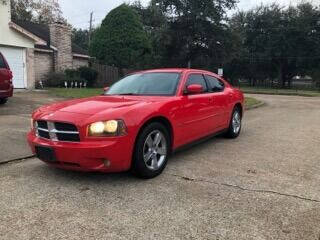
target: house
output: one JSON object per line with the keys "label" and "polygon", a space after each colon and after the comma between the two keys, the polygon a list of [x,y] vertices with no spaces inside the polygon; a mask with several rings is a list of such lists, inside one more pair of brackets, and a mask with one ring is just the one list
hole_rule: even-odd
{"label": "house", "polygon": [[71,30],[70,26],[60,23],[55,23],[48,25],[44,25],[23,21],[16,21],[11,19],[10,4],[6,4],[0,0],[0,50],[7,60],[14,75],[13,82],[15,88],[23,89],[26,88],[31,89],[35,87],[35,83],[41,80],[45,80],[47,74],[54,71],[62,71],[66,69],[75,68],[88,65],[89,59],[87,52],[71,42]]}

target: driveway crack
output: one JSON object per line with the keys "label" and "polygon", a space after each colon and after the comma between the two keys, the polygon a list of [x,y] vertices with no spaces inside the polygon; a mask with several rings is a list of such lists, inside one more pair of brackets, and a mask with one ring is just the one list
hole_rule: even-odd
{"label": "driveway crack", "polygon": [[13,162],[17,162],[25,160],[31,159],[35,157],[35,155],[28,155],[28,156],[17,158],[9,160],[0,161],[0,166],[3,165],[8,164]]}
{"label": "driveway crack", "polygon": [[173,176],[181,179],[186,181],[195,182],[200,182],[212,184],[226,187],[231,188],[237,189],[242,191],[253,192],[262,193],[271,194],[288,197],[297,199],[310,202],[320,203],[320,200],[309,198],[297,195],[284,193],[272,190],[254,189],[252,189],[233,184],[225,183],[221,183],[209,180],[198,178],[193,178],[176,174],[168,173]]}

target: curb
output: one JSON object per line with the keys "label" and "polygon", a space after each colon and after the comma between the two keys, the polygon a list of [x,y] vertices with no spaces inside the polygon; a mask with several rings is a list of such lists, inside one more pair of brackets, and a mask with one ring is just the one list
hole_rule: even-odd
{"label": "curb", "polygon": [[245,109],[246,111],[254,109],[259,108],[266,105],[266,103],[264,102],[260,102],[260,103],[253,105],[249,107],[246,107]]}
{"label": "curb", "polygon": [[35,157],[35,155],[30,155],[28,156],[19,158],[10,160],[7,160],[0,162],[0,166],[3,165],[13,162],[25,160],[27,160]]}
{"label": "curb", "polygon": [[269,92],[271,93],[263,92],[257,92],[243,91],[243,93],[248,94],[266,95],[270,95],[285,96],[296,96],[303,97],[314,98],[319,96],[313,95],[302,93],[275,93]]}

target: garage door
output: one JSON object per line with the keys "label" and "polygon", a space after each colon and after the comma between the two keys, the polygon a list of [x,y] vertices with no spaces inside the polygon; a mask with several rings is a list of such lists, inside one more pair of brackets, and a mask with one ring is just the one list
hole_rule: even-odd
{"label": "garage door", "polygon": [[25,88],[25,77],[24,70],[25,64],[24,49],[22,48],[1,47],[0,47],[0,50],[8,62],[10,68],[13,73],[13,83],[15,88]]}

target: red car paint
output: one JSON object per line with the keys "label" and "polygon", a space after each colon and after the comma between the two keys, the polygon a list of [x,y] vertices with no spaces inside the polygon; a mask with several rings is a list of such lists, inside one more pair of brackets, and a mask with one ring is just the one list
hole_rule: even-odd
{"label": "red car paint", "polygon": [[[32,116],[33,120],[43,120],[47,121],[73,123],[79,130],[80,142],[73,142],[53,141],[36,136],[34,128],[28,134],[28,141],[34,154],[36,146],[43,146],[53,148],[58,161],[50,165],[61,168],[75,170],[90,171],[113,172],[125,171],[130,169],[132,156],[136,140],[140,130],[150,121],[160,118],[167,121],[171,126],[172,150],[194,141],[221,131],[228,128],[233,110],[236,104],[240,104],[243,109],[244,99],[241,91],[234,88],[218,75],[207,71],[187,69],[162,69],[145,71],[141,73],[164,72],[180,72],[181,76],[176,94],[171,96],[102,96],[66,101],[42,107],[35,111]],[[202,74],[214,77],[223,82],[225,87],[223,92],[212,92],[190,95],[184,94],[186,82],[190,74]],[[120,119],[125,122],[127,129],[127,135],[116,137],[87,137],[88,125],[98,121],[112,120]],[[107,159],[110,164],[104,164]]]}
{"label": "red car paint", "polygon": [[0,101],[1,99],[5,99],[13,96],[13,87],[12,80],[13,76],[9,66],[6,60],[0,51]]}

